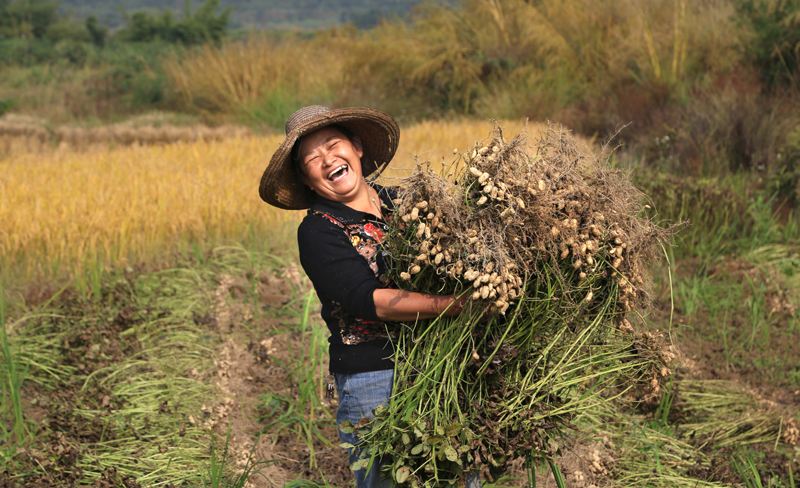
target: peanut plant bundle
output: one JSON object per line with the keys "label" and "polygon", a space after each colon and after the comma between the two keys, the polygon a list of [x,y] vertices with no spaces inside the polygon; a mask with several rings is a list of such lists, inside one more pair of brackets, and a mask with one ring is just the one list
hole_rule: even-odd
{"label": "peanut plant bundle", "polygon": [[668,372],[664,355],[653,336],[634,328],[625,315],[645,305],[643,274],[664,231],[645,217],[642,196],[622,173],[610,169],[600,155],[580,147],[575,139],[563,129],[551,125],[531,149],[520,135],[507,143],[498,127],[488,143],[479,145],[457,161],[454,177],[446,178],[422,166],[402,182],[385,247],[395,282],[405,289],[430,293],[460,295],[468,301],[461,315],[402,325],[396,335],[394,392],[388,406],[377,409],[374,420],[356,425],[366,449],[354,468],[367,466],[373,458],[382,457],[387,473],[401,486],[447,486],[462,483],[467,473],[474,470],[491,479],[507,470],[513,460],[550,460],[567,441],[574,415],[640,385],[655,392]]}

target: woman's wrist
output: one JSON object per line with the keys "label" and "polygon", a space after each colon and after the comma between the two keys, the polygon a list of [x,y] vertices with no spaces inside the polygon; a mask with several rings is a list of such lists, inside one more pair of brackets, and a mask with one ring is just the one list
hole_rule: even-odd
{"label": "woman's wrist", "polygon": [[377,289],[372,293],[377,317],[382,320],[397,320],[401,321],[433,318],[443,314],[448,316],[457,315],[463,308],[464,300],[454,296],[425,294],[421,293],[394,289]]}
{"label": "woman's wrist", "polygon": [[441,298],[445,299],[446,305],[439,313],[443,313],[447,316],[453,316],[457,315],[461,313],[466,303],[467,298],[465,295],[459,296],[453,295],[448,296],[441,296]]}

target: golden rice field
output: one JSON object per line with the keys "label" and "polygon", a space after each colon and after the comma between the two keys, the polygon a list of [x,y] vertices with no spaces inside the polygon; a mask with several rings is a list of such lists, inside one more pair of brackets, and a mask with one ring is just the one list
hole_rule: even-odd
{"label": "golden rice field", "polygon": [[[288,241],[293,226],[286,226],[301,219],[302,212],[280,211],[261,202],[257,194],[257,185],[265,164],[283,135],[243,136],[216,141],[177,142],[163,145],[71,148],[30,148],[23,146],[0,156],[0,220],[0,265],[7,279],[13,278],[17,284],[36,277],[73,277],[87,267],[125,265],[165,256],[189,243],[204,246],[255,238],[263,240],[265,248],[275,248]],[[438,162],[452,159],[454,148],[462,151],[490,134],[492,125],[489,121],[451,121],[447,122],[425,122],[402,128],[399,151],[383,178],[386,182],[409,173],[416,160]],[[507,136],[524,131],[534,138],[542,125],[517,122],[503,122]]]}

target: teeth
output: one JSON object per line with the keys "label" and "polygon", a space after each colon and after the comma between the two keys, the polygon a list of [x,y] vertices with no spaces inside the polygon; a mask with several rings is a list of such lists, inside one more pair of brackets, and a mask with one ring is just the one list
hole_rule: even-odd
{"label": "teeth", "polygon": [[328,176],[329,179],[333,179],[334,175],[347,168],[347,165],[343,165],[330,172]]}

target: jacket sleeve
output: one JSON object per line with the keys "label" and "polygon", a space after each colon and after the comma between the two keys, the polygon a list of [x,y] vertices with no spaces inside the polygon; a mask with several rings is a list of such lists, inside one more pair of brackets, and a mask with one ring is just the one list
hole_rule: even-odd
{"label": "jacket sleeve", "polygon": [[338,302],[348,314],[367,320],[377,320],[373,295],[374,290],[382,286],[371,270],[367,262],[356,250],[349,241],[348,237],[344,230],[318,216],[308,215],[298,227],[298,246],[301,265],[313,284],[321,301],[329,300]]}

